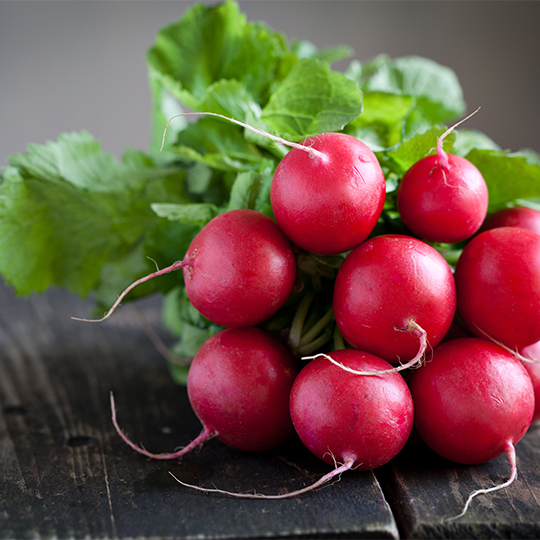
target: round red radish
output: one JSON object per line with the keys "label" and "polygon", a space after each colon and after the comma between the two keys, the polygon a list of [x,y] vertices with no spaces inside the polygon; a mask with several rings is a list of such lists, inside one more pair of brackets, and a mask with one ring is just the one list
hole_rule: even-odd
{"label": "round red radish", "polygon": [[106,314],[100,319],[90,322],[99,322],[109,318],[128,293],[138,285],[166,273],[182,269],[184,274],[186,291],[193,306],[206,318],[218,325],[229,327],[254,326],[268,319],[286,302],[293,290],[296,279],[296,263],[291,244],[273,220],[262,213],[247,209],[237,209],[220,214],[207,223],[193,239],[183,260],[138,279],[126,288]]}
{"label": "round red radish", "polygon": [[[411,432],[414,414],[413,404],[409,390],[402,376],[398,373],[372,376],[354,375],[340,368],[324,357],[318,357],[307,364],[300,372],[293,385],[290,401],[291,418],[297,433],[307,448],[325,462],[334,465],[338,463],[350,463],[349,467],[361,470],[369,470],[383,465],[391,460],[403,447]],[[331,352],[330,357],[351,369],[381,371],[392,367],[387,362],[373,355],[355,350],[345,349]]]}
{"label": "round red radish", "polygon": [[467,464],[477,464],[489,461],[507,451],[507,444],[516,445],[526,432],[531,422],[535,403],[531,380],[521,362],[500,346],[479,338],[461,338],[442,344],[434,350],[432,359],[414,371],[409,382],[415,408],[415,425],[421,437],[432,450],[451,461]]}
{"label": "round red radish", "polygon": [[454,243],[468,239],[480,228],[487,214],[488,202],[488,191],[484,178],[478,169],[467,159],[453,154],[447,154],[448,165],[441,164],[439,155],[435,154],[419,160],[405,173],[399,185],[397,193],[397,205],[403,223],[416,235],[431,242]]}
{"label": "round red radish", "polygon": [[112,420],[118,434],[134,450],[149,458],[163,460],[177,459],[214,437],[234,448],[246,451],[262,451],[274,448],[286,441],[294,432],[289,410],[289,397],[297,371],[295,362],[291,354],[278,338],[266,330],[254,327],[224,329],[207,340],[199,350],[190,367],[187,382],[188,397],[193,410],[203,425],[202,433],[186,446],[176,452],[155,454],[133,443],[118,425],[113,397],[111,396]]}
{"label": "round red radish", "polygon": [[381,214],[385,198],[385,178],[375,155],[365,144],[350,135],[339,133],[325,133],[307,139],[302,145],[317,150],[317,155],[293,147],[282,160],[275,171],[271,187],[271,203],[277,223],[291,241],[304,250],[320,254],[338,254],[354,248],[367,238],[374,228]]}
{"label": "round red radish", "polygon": [[510,227],[502,227],[486,231],[473,238],[465,247],[456,266],[455,274],[459,313],[471,332],[476,336],[496,341],[515,351],[540,340],[540,235],[526,229]]}
{"label": "round red radish", "polygon": [[532,421],[533,424],[540,420],[540,341],[524,348],[519,352],[524,358],[532,360],[531,362],[523,361],[523,364],[527,371],[531,379],[533,385],[535,397],[535,409]]}
{"label": "round red radish", "polygon": [[531,208],[518,206],[516,207],[502,209],[488,216],[485,221],[480,230],[481,231],[499,227],[519,227],[527,229],[540,234],[540,212]]}
{"label": "round red radish", "polygon": [[274,448],[290,437],[294,432],[288,408],[290,391],[297,371],[292,355],[276,337],[263,329],[247,327],[222,330],[207,340],[199,350],[190,367],[187,382],[188,395],[192,408],[204,426],[210,427],[217,432],[217,438],[229,446],[246,451],[260,451]]}
{"label": "round red radish", "polygon": [[344,338],[355,348],[369,352],[393,363],[413,358],[418,350],[418,338],[411,333],[402,331],[412,320],[426,332],[429,344],[433,347],[439,343],[450,328],[456,310],[456,294],[452,271],[442,256],[433,248],[419,239],[400,235],[383,235],[368,240],[351,252],[340,267],[335,282],[333,304],[336,323]]}
{"label": "round red radish", "polygon": [[187,294],[194,307],[203,315],[216,324],[228,327],[257,325],[270,317],[285,303],[293,289],[296,277],[295,258],[290,243],[274,221],[262,213],[246,209],[239,209],[223,213],[211,220],[193,239],[182,263]]}

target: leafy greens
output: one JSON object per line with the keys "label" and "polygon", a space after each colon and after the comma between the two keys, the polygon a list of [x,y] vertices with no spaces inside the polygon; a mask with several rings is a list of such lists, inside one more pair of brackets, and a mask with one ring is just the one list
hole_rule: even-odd
{"label": "leafy greens", "polygon": [[[273,171],[289,148],[220,118],[205,116],[172,119],[160,152],[165,124],[172,116],[188,111],[203,111],[225,115],[294,142],[326,131],[342,131],[362,139],[377,155],[387,178],[387,202],[376,233],[403,230],[395,204],[395,191],[403,174],[416,160],[434,151],[437,137],[467,109],[459,81],[454,71],[429,59],[414,56],[391,59],[383,54],[364,64],[354,59],[343,74],[332,69],[332,63],[353,55],[347,45],[320,50],[307,41],[289,42],[285,36],[261,22],[249,22],[233,0],[216,5],[195,4],[180,20],[160,30],[147,56],[148,75],[151,92],[152,131],[149,152],[128,149],[120,160],[103,152],[99,143],[87,132],[64,134],[44,145],[30,144],[26,151],[12,156],[0,176],[0,273],[19,295],[45,291],[50,286],[64,287],[83,297],[91,294],[100,309],[109,307],[122,289],[157,266],[167,266],[182,257],[195,233],[218,213],[235,208],[253,208],[273,217],[269,194]],[[540,195],[540,157],[530,150],[513,153],[503,150],[486,135],[461,128],[445,139],[445,149],[467,157],[479,168],[488,183],[491,212],[512,204],[536,205]],[[166,295],[164,318],[167,328],[180,338],[176,351],[181,356],[191,357],[207,337],[219,329],[195,311],[184,292],[182,276],[173,273],[135,288],[130,299],[160,291]],[[342,259],[300,254],[299,268],[306,281],[305,291],[267,324],[277,330],[291,324],[291,314],[313,289],[324,291],[324,279],[331,279]],[[183,381],[185,369],[176,373]]]}

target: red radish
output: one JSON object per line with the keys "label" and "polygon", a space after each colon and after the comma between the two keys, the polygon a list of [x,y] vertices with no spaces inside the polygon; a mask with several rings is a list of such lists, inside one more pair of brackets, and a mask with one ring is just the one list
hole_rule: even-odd
{"label": "red radish", "polygon": [[293,357],[281,342],[268,331],[254,327],[224,329],[207,340],[199,350],[190,367],[187,382],[188,397],[193,410],[203,425],[203,432],[190,444],[177,452],[161,454],[150,453],[131,442],[118,425],[112,401],[114,425],[124,441],[136,451],[148,457],[164,460],[179,458],[212,437],[216,437],[229,446],[243,451],[262,451],[274,448],[286,441],[294,432],[289,411],[289,396],[297,370]]}
{"label": "red radish", "polygon": [[[281,144],[292,147],[279,164],[273,178],[270,195],[272,207],[277,223],[291,241],[304,250],[319,254],[339,254],[354,248],[367,238],[374,228],[382,212],[386,193],[386,184],[383,172],[375,155],[366,145],[354,137],[343,133],[324,133],[311,137],[300,143],[291,142],[244,123],[216,113],[203,112],[174,115],[168,122],[180,116],[197,115],[211,115],[234,123]],[[163,137],[165,141],[166,127]]]}
{"label": "red radish", "polygon": [[437,153],[423,158],[414,164],[404,175],[397,189],[397,205],[402,221],[415,235],[432,242],[455,243],[468,239],[476,233],[486,217],[488,205],[488,192],[486,183],[480,171],[469,161],[461,156],[445,153],[442,146],[443,140],[458,124],[441,135],[437,142]]}
{"label": "red radish", "polygon": [[[531,379],[533,385],[535,397],[535,409],[532,421],[532,423],[537,423],[540,419],[540,341],[523,348],[520,352],[521,357],[524,361],[523,364],[527,371]],[[530,362],[525,360],[531,360]]]}
{"label": "red radish", "polygon": [[277,167],[271,184],[271,204],[277,223],[291,241],[304,250],[319,254],[336,254],[345,252],[359,245],[373,230],[381,214],[385,198],[385,178],[375,155],[366,145],[354,137],[341,133],[326,133],[306,139],[302,145],[318,152],[315,156],[296,148],[291,149]]}
{"label": "red radish", "polygon": [[520,349],[540,340],[540,235],[525,229],[514,227],[502,227],[486,231],[473,238],[465,247],[456,266],[455,274],[459,313],[471,332],[478,337],[493,340],[516,352]]}
{"label": "red radish", "polygon": [[452,322],[456,307],[456,295],[452,271],[442,256],[433,248],[419,239],[401,235],[384,235],[369,239],[354,250],[346,257],[339,270],[335,282],[333,304],[336,323],[344,338],[355,348],[372,353],[392,363],[419,357],[418,333],[424,333],[431,347],[436,346],[446,334]]}
{"label": "red radish", "polygon": [[[333,470],[314,483],[298,490],[277,495],[269,495],[257,493],[235,493],[213,488],[206,488],[185,483],[176,478],[182,485],[202,491],[223,494],[241,498],[280,499],[293,497],[310,491],[326,483],[348,470],[369,470],[383,465],[391,460],[404,446],[412,430],[414,415],[412,398],[407,385],[400,373],[379,374],[392,367],[387,362],[373,355],[350,349],[343,349],[314,359],[301,370],[293,385],[290,398],[290,413],[297,433],[307,448],[322,460],[334,466]],[[354,375],[333,364],[339,364],[353,371],[369,371],[371,376]]]}
{"label": "red radish", "polygon": [[519,206],[516,207],[504,208],[488,216],[485,221],[480,230],[482,232],[493,228],[502,227],[519,227],[527,229],[540,234],[540,212],[531,208]]}
{"label": "red radish", "polygon": [[250,326],[259,324],[275,313],[291,295],[296,279],[296,264],[291,245],[276,223],[262,213],[247,209],[238,209],[222,213],[214,218],[194,237],[183,260],[140,279],[129,286],[101,320],[108,318],[127,294],[137,285],[161,275],[181,268],[184,274],[186,291],[193,306],[204,316],[216,324],[228,327]]}
{"label": "red radish", "polygon": [[535,405],[533,388],[530,378],[521,362],[497,344],[476,338],[462,338],[443,343],[433,351],[433,358],[412,373],[409,383],[415,407],[415,425],[421,437],[430,448],[443,457],[452,461],[465,464],[480,464],[491,460],[506,452],[511,463],[512,473],[509,481],[496,487],[478,491],[471,494],[460,517],[465,513],[471,500],[474,496],[508,486],[516,477],[515,446],[525,434],[531,422]]}
{"label": "red radish", "polygon": [[[413,423],[413,404],[409,390],[402,376],[398,373],[388,373],[384,375],[360,376],[351,374],[329,361],[327,357],[321,356],[311,361],[301,370],[294,383],[290,399],[291,417],[297,433],[307,448],[325,462],[334,465],[336,461],[342,463],[350,463],[350,469],[369,470],[381,466],[388,462],[402,449],[410,434]],[[392,368],[387,362],[371,354],[352,349],[333,351],[328,356],[338,363],[352,370],[377,373]]]}

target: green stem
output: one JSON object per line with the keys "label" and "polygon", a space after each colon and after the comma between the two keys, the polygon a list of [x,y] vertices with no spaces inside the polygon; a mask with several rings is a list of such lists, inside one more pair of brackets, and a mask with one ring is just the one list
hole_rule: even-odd
{"label": "green stem", "polygon": [[329,341],[332,337],[332,332],[329,328],[325,332],[316,339],[309,343],[302,345],[298,348],[298,354],[301,356],[310,355],[316,351]]}
{"label": "green stem", "polygon": [[293,350],[297,350],[299,348],[301,340],[303,327],[306,316],[312,301],[314,297],[314,293],[309,292],[304,295],[296,312],[290,329],[288,341]]}
{"label": "green stem", "polygon": [[334,341],[334,350],[338,350],[345,349],[346,347],[345,342],[341,333],[337,325],[336,325],[334,329],[334,333],[333,337]]}
{"label": "green stem", "polygon": [[314,340],[317,336],[331,320],[333,316],[333,310],[331,307],[324,316],[316,323],[301,337],[300,342],[300,347],[307,344]]}

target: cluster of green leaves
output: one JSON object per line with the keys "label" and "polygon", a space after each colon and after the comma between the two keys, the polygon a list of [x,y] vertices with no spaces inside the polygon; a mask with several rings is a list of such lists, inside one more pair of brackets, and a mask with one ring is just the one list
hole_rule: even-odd
{"label": "cluster of green leaves", "polygon": [[[434,150],[438,138],[450,124],[463,116],[466,108],[460,83],[452,70],[424,57],[412,56],[392,59],[382,54],[365,64],[353,59],[344,73],[332,70],[332,64],[353,54],[347,45],[321,50],[305,41],[289,42],[285,36],[261,22],[249,22],[233,0],[216,5],[195,4],[177,22],[160,30],[147,58],[151,94],[152,132],[148,153],[128,149],[120,161],[102,151],[99,142],[86,132],[61,135],[56,142],[29,146],[26,152],[12,156],[0,177],[0,274],[20,295],[43,291],[51,286],[64,287],[84,297],[91,293],[100,309],[109,307],[123,289],[139,277],[182,258],[194,234],[218,213],[235,208],[252,208],[273,217],[269,194],[273,172],[289,147],[243,127],[214,116],[174,117],[164,138],[164,128],[171,117],[191,111],[202,111],[223,115],[293,142],[327,131],[341,131],[362,139],[376,153],[387,178],[387,202],[376,233],[403,230],[395,204],[395,191],[403,174],[416,161]],[[540,194],[540,157],[532,151],[507,152],[483,133],[459,128],[445,139],[445,150],[469,158],[485,176],[490,196],[490,212],[512,204],[536,205]],[[167,295],[164,319],[169,329],[180,337],[177,354],[191,357],[201,343],[218,328],[195,312],[184,293],[182,276],[171,273],[136,288],[129,299],[160,291]],[[340,260],[303,254],[300,267],[306,279],[305,295],[324,288],[325,280],[331,281]],[[302,294],[267,324],[275,330],[292,324],[291,315],[301,302]],[[451,251],[457,246],[441,246],[441,251]]]}

